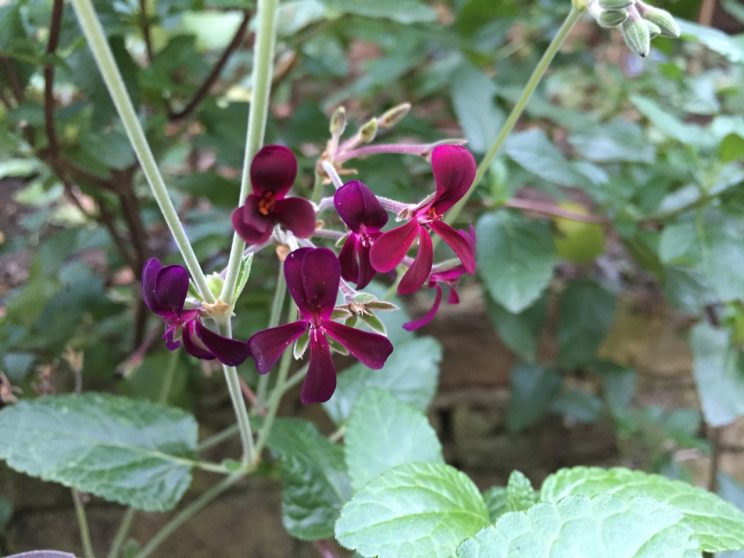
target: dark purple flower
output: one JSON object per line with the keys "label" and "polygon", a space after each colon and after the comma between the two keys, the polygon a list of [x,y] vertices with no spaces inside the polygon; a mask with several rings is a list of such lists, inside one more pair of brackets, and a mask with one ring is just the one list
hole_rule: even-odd
{"label": "dark purple flower", "polygon": [[251,164],[250,172],[252,192],[246,199],[245,204],[232,212],[232,224],[237,233],[249,244],[259,244],[269,240],[275,224],[281,224],[291,231],[299,238],[306,238],[312,235],[315,229],[315,212],[312,204],[303,198],[286,196],[297,175],[297,162],[290,149],[277,145],[269,145],[262,148],[255,156]]}
{"label": "dark purple flower", "polygon": [[361,289],[368,285],[376,273],[370,262],[370,250],[376,239],[382,234],[380,229],[388,222],[388,216],[382,205],[368,187],[360,181],[350,181],[337,190],[334,196],[334,204],[338,213],[350,231],[339,254],[342,277],[346,280],[354,283]]}
{"label": "dark purple flower", "polygon": [[443,145],[433,149],[431,160],[436,187],[433,197],[425,201],[413,210],[408,222],[381,235],[374,244],[370,252],[370,261],[375,270],[382,272],[392,271],[403,259],[415,240],[419,238],[419,247],[415,260],[403,276],[398,288],[398,295],[411,294],[419,289],[425,282],[431,271],[433,262],[433,246],[428,231],[434,231],[446,242],[459,258],[468,274],[475,271],[475,255],[471,246],[457,231],[442,220],[443,214],[463,197],[474,181],[476,170],[475,160],[468,150],[461,146]]}
{"label": "dark purple flower", "polygon": [[[455,287],[457,282],[461,276],[469,273],[463,264],[443,271],[431,273],[428,279],[427,284],[428,288],[432,288],[436,289],[435,299],[433,304],[429,311],[418,319],[403,324],[403,328],[408,331],[414,331],[423,327],[432,321],[439,309],[443,295],[443,285],[449,289],[447,302],[452,305],[459,304],[459,296]],[[457,232],[471,245],[474,252],[476,240],[474,227],[471,225],[468,231],[461,230]]]}
{"label": "dark purple flower", "polygon": [[336,371],[331,355],[328,337],[336,341],[361,362],[372,369],[381,369],[393,349],[389,340],[384,336],[355,329],[331,320],[340,282],[340,264],[334,253],[326,248],[300,248],[290,253],[285,260],[284,269],[287,287],[299,310],[300,319],[295,322],[257,332],[247,342],[260,374],[268,373],[288,347],[305,333],[309,333],[309,367],[301,392],[301,401],[306,404],[328,401],[336,388]]}
{"label": "dark purple flower", "polygon": [[250,355],[247,343],[222,336],[212,331],[202,324],[199,309],[184,309],[189,283],[188,271],[183,267],[178,265],[163,266],[157,258],[149,258],[144,265],[142,275],[142,289],[145,302],[151,310],[165,320],[165,329],[164,338],[168,349],[172,351],[183,345],[187,353],[199,359],[208,360],[216,359],[229,366],[241,365]]}

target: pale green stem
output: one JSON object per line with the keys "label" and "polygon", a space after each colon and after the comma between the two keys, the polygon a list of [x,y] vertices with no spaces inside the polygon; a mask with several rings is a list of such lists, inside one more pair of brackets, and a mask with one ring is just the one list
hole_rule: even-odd
{"label": "pale green stem", "polygon": [[237,424],[234,424],[206,438],[198,445],[197,450],[199,453],[218,445],[231,438],[239,433],[239,429]]}
{"label": "pale green stem", "polygon": [[268,440],[282,398],[285,392],[285,387],[292,358],[292,352],[291,348],[287,348],[282,356],[279,367],[278,377],[267,406],[267,412],[257,438],[256,449],[256,456],[260,455]]}
{"label": "pale green stem", "polygon": [[95,558],[86,514],[84,506],[81,500],[80,494],[76,489],[72,489],[72,497],[76,514],[83,550],[83,554],[84,558]]}
{"label": "pale green stem", "polygon": [[498,135],[478,166],[473,186],[469,190],[448,213],[445,221],[450,225],[454,222],[480,182],[488,171],[493,161],[500,152],[509,136],[520,118],[532,95],[541,81],[555,56],[562,46],[569,33],[581,16],[584,10],[582,6],[573,5],[570,12],[564,21],[558,32],[549,45],[531,75],[515,105],[500,130]]}
{"label": "pale green stem", "polygon": [[119,558],[121,548],[127,537],[136,513],[136,511],[132,508],[128,508],[123,515],[120,525],[114,537],[108,556],[108,558]]}
{"label": "pale green stem", "polygon": [[170,355],[160,392],[158,401],[162,404],[167,404],[171,391],[179,357],[179,352],[172,352]]}
{"label": "pale green stem", "polygon": [[314,184],[311,199],[315,203],[319,202],[322,197],[324,186],[323,181],[323,177],[316,171],[314,175]]}
{"label": "pale green stem", "polygon": [[178,529],[186,522],[198,513],[214,500],[244,477],[250,471],[246,469],[235,473],[227,477],[217,484],[212,487],[191,503],[169,521],[148,543],[136,556],[136,558],[146,558],[152,555],[154,551]]}
{"label": "pale green stem", "polygon": [[[272,328],[277,326],[281,317],[281,312],[283,308],[286,297],[287,289],[282,265],[280,265],[278,270],[276,287],[272,303],[268,327]],[[268,392],[269,374],[261,374],[259,378],[256,393],[256,404],[259,408],[263,406]]]}
{"label": "pale green stem", "polygon": [[161,175],[119,71],[103,30],[90,0],[72,0],[72,4],[90,49],[110,94],[137,158],[157,203],[195,284],[204,300],[211,303],[215,300],[175,208],[168,194],[166,186]]}
{"label": "pale green stem", "polygon": [[[256,16],[257,23],[252,75],[253,86],[249,112],[244,160],[238,205],[242,204],[247,196],[250,188],[250,166],[253,158],[263,144],[269,106],[269,102],[273,72],[273,62],[276,37],[276,27],[278,7],[278,0],[258,0]],[[232,308],[234,304],[234,293],[241,259],[245,244],[236,232],[233,239],[221,298]]]}

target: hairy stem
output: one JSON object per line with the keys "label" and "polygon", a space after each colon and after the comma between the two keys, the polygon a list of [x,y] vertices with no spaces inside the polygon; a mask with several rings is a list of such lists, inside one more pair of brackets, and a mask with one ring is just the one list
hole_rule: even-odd
{"label": "hairy stem", "polygon": [[[250,166],[253,158],[263,143],[268,113],[273,70],[273,63],[276,34],[278,0],[258,0],[257,11],[257,26],[252,75],[253,90],[249,112],[244,161],[238,205],[247,197],[250,186]],[[236,232],[233,237],[224,286],[220,298],[231,307],[234,305],[234,295],[241,258],[245,243]]]}
{"label": "hairy stem", "polygon": [[[268,327],[271,328],[278,326],[281,317],[281,313],[286,299],[287,288],[282,265],[280,265],[278,270],[276,288],[273,299],[271,309]],[[256,394],[257,407],[260,408],[264,405],[268,390],[269,374],[263,374],[259,376]]]}
{"label": "hairy stem", "polygon": [[119,558],[121,548],[127,537],[134,519],[136,512],[133,508],[128,508],[123,515],[120,525],[116,532],[108,554],[108,558]]}
{"label": "hairy stem", "polygon": [[95,558],[90,533],[87,517],[80,493],[76,489],[72,489],[72,496],[80,533],[83,550],[83,554],[84,558]]}
{"label": "hairy stem", "polygon": [[202,297],[208,302],[214,302],[215,298],[209,289],[207,281],[169,195],[166,187],[126,89],[120,72],[117,66],[103,30],[90,0],[71,0],[79,22],[100,72],[105,82],[148,183],[179,250]]}
{"label": "hairy stem", "polygon": [[448,213],[446,220],[447,224],[452,224],[457,218],[477,186],[484,177],[493,161],[500,152],[509,136],[520,118],[532,95],[541,81],[555,56],[562,46],[565,40],[583,13],[584,9],[574,4],[559,30],[547,48],[531,75],[515,105],[506,120],[493,143],[479,164],[473,185],[468,191]]}

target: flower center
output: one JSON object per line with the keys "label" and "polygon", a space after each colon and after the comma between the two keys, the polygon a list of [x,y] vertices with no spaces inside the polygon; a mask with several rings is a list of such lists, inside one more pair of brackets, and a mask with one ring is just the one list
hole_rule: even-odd
{"label": "flower center", "polygon": [[273,192],[267,190],[258,201],[258,210],[261,215],[266,216],[273,211],[274,206],[276,202],[275,196]]}
{"label": "flower center", "polygon": [[430,223],[434,221],[440,220],[442,216],[436,211],[434,207],[429,207],[428,209],[422,212],[416,214],[416,218],[420,224],[425,224]]}

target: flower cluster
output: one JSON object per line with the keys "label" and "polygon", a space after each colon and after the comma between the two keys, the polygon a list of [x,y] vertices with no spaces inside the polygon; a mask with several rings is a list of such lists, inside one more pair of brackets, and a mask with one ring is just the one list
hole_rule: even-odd
{"label": "flower cluster", "polygon": [[[375,136],[365,131],[341,145],[335,135],[324,167],[336,187],[334,195],[315,204],[301,197],[287,196],[297,176],[298,163],[290,150],[278,145],[265,146],[253,159],[250,170],[252,191],[243,204],[231,214],[234,229],[254,252],[272,240],[291,249],[283,263],[286,285],[299,313],[298,320],[254,333],[246,342],[225,337],[205,326],[206,308],[200,301],[188,299],[189,273],[179,265],[164,266],[154,257],[145,264],[142,281],[144,297],[148,307],[166,321],[164,340],[171,351],[183,345],[187,353],[201,359],[216,359],[227,365],[238,365],[252,357],[260,374],[268,373],[293,343],[296,355],[309,348],[308,369],[300,395],[304,404],[327,401],[336,389],[336,373],[331,349],[344,350],[371,369],[381,369],[394,348],[385,334],[353,328],[358,316],[374,329],[385,332],[373,309],[385,309],[386,303],[359,291],[368,285],[378,273],[387,273],[399,268],[402,275],[396,292],[402,295],[411,294],[425,286],[436,291],[434,305],[425,315],[403,326],[410,331],[424,326],[433,319],[441,303],[444,287],[449,289],[448,301],[455,305],[459,299],[454,286],[461,276],[475,271],[475,237],[472,225],[468,231],[458,231],[444,221],[444,214],[465,195],[475,179],[475,162],[468,150],[459,145],[383,146],[376,152],[400,152],[430,156],[435,187],[433,193],[414,205],[378,197],[371,188],[357,179],[342,184],[335,169],[354,156],[366,156],[363,145]],[[458,259],[435,265],[432,233],[440,236]],[[347,229],[343,232],[326,230],[318,214],[333,207]],[[311,239],[315,237],[338,240],[338,256],[329,248],[316,246]],[[388,125],[396,119],[381,118],[375,128]],[[387,227],[392,212],[398,226]],[[358,302],[369,298],[374,301],[369,306]],[[417,244],[414,257],[407,254]]]}

